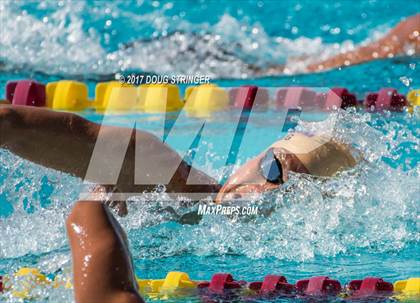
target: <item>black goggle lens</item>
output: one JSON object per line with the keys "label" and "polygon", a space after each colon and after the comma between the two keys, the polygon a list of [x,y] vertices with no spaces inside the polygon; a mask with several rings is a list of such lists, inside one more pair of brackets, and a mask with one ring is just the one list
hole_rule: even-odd
{"label": "black goggle lens", "polygon": [[260,163],[260,168],[262,176],[269,182],[277,184],[283,183],[283,175],[281,162],[275,157],[274,153],[273,148],[272,148],[268,150],[263,158]]}

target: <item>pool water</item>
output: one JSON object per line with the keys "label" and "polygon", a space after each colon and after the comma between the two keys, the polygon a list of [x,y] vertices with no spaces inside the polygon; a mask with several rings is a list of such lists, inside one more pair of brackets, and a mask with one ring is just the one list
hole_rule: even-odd
{"label": "pool water", "polygon": [[[394,86],[401,94],[420,87],[420,59],[411,57],[383,60],[317,74],[307,74],[297,60],[286,60],[286,55],[292,52],[297,56],[327,56],[379,37],[404,17],[420,12],[420,3],[416,1],[366,1],[356,4],[350,1],[270,1],[246,2],[138,1],[130,3],[121,0],[107,3],[82,0],[75,2],[27,2],[1,1],[0,6],[0,88],[3,93],[6,82],[13,79],[32,78],[45,83],[62,79],[78,79],[88,84],[91,98],[97,81],[113,79],[115,72],[153,72],[169,74],[208,73],[216,84],[229,87],[250,84],[274,88],[291,85],[318,87],[346,87],[362,98],[367,92]],[[267,274],[283,274],[292,282],[315,275],[327,275],[344,283],[364,276],[378,276],[390,281],[420,276],[420,194],[419,117],[405,113],[370,114],[361,111],[340,112],[333,135],[362,150],[365,159],[355,168],[329,180],[293,177],[284,188],[251,202],[270,213],[253,217],[232,217],[205,215],[198,225],[184,225],[177,223],[172,214],[161,210],[167,198],[163,193],[133,198],[127,217],[119,219],[128,234],[137,275],[142,278],[163,278],[168,271],[185,271],[195,280],[209,280],[215,272],[231,272],[236,279],[259,281]],[[67,274],[70,269],[70,255],[63,222],[83,187],[81,180],[30,163],[0,149],[0,275],[11,273],[23,266],[37,267],[50,274]],[[232,112],[216,114],[208,123],[208,131],[198,147],[194,164],[213,176],[223,177],[226,149],[231,145],[226,139],[233,127]],[[275,122],[279,114],[270,111],[253,114],[235,168],[286,134]],[[95,122],[103,121],[115,125],[129,125],[134,118],[139,128],[161,136],[163,115],[130,114],[105,117],[88,111],[80,114]],[[168,143],[182,154],[185,137],[200,121],[181,115],[177,121],[180,127]],[[282,62],[290,67],[288,75],[256,78],[247,69],[248,61],[260,67]],[[168,37],[175,31],[183,32],[188,43],[199,45],[210,58],[204,60],[200,50],[186,58]],[[72,291],[63,289],[42,288],[34,302],[73,302]],[[297,129],[312,132],[323,130],[329,119],[319,122],[298,121]],[[173,201],[173,208],[180,214],[193,210]],[[211,43],[202,44],[202,35],[209,35]],[[19,301],[0,294],[0,301]],[[193,294],[184,301],[199,301]]]}

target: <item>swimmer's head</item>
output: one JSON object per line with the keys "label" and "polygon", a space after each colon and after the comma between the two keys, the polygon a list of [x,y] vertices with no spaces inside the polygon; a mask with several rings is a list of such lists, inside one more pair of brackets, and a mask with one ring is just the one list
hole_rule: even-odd
{"label": "swimmer's head", "polygon": [[310,136],[298,133],[296,133],[275,143],[268,149],[246,163],[241,167],[229,178],[220,191],[216,199],[218,203],[225,201],[237,199],[250,199],[254,194],[264,192],[276,189],[289,179],[289,172],[310,174],[320,176],[331,176],[341,170],[354,166],[356,163],[350,152],[348,147],[343,144],[318,136]]}
{"label": "swimmer's head", "polygon": [[241,167],[229,178],[220,191],[216,199],[218,203],[225,201],[237,199],[248,199],[255,194],[264,192],[276,189],[288,180],[290,171],[302,173],[308,173],[307,169],[295,155],[281,148],[269,148],[269,149],[249,161]]}

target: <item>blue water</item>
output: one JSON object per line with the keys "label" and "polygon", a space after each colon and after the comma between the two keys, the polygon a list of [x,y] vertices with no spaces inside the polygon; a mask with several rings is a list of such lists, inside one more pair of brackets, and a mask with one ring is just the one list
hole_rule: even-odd
{"label": "blue water", "polygon": [[[227,2],[163,1],[115,1],[108,3],[82,0],[71,2],[29,2],[1,1],[0,6],[0,98],[7,80],[32,78],[45,83],[61,79],[77,79],[88,83],[91,98],[97,81],[113,79],[116,72],[143,72],[173,74],[208,73],[214,82],[224,86],[250,84],[271,87],[294,85],[321,87],[345,86],[362,98],[366,93],[384,87],[394,87],[402,93],[420,87],[419,58],[403,58],[383,60],[317,74],[307,74],[287,58],[303,56],[314,57],[327,56],[379,37],[405,17],[420,12],[420,3],[416,1],[372,1],[355,2],[349,1],[248,1]],[[316,275],[328,275],[344,282],[366,276],[379,276],[391,281],[420,275],[419,135],[419,118],[405,113],[384,115],[350,112],[343,113],[336,127],[336,135],[362,150],[368,159],[353,170],[328,181],[292,179],[289,184],[299,189],[291,193],[282,191],[251,204],[273,206],[272,215],[253,218],[229,218],[221,216],[205,216],[199,225],[182,225],[173,221],[170,215],[156,210],[164,196],[154,196],[155,203],[131,202],[129,216],[120,220],[128,234],[138,277],[161,278],[170,270],[186,271],[195,280],[209,280],[214,272],[231,272],[236,279],[258,280],[270,273],[285,274],[291,282]],[[64,220],[82,187],[80,180],[32,164],[0,150],[0,274],[11,273],[21,266],[39,267],[48,274],[67,274],[70,267],[69,250],[64,228]],[[225,136],[233,126],[227,113],[216,116],[208,125],[210,131],[199,147],[195,164],[214,177],[223,175],[223,157],[226,147]],[[243,163],[283,134],[269,121],[276,121],[276,112],[257,113],[248,128],[248,144],[242,149],[237,164]],[[276,63],[287,63],[297,68],[289,75],[257,78],[246,70],[246,62],[262,67]],[[210,54],[208,62],[199,55],[184,56],[169,37],[176,31],[183,32],[187,41]],[[41,291],[40,302],[72,302],[72,291],[48,289]],[[162,116],[140,114],[137,118],[139,128],[159,134]],[[184,136],[197,120],[184,117],[180,122],[186,129],[172,137],[171,145],[180,152]],[[133,116],[111,116],[111,124],[126,125]],[[104,117],[90,112],[81,115],[98,123]],[[308,130],[323,127],[301,122],[298,127]],[[200,44],[202,35],[208,35],[212,43]],[[174,201],[175,210],[181,213],[188,211]],[[10,297],[0,297],[4,301],[12,301]]]}

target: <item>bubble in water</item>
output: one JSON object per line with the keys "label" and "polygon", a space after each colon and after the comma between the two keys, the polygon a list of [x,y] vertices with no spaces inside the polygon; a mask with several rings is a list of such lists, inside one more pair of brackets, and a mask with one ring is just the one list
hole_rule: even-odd
{"label": "bubble in water", "polygon": [[406,86],[409,87],[412,79],[405,76],[403,76],[399,78],[402,83]]}

